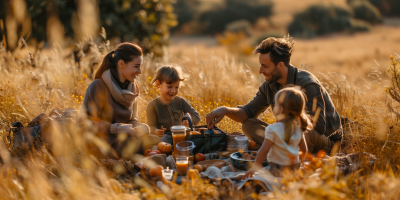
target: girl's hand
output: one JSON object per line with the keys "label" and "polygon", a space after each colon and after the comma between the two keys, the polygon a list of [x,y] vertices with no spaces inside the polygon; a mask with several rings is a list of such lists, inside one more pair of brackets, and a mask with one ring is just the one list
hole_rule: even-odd
{"label": "girl's hand", "polygon": [[255,171],[252,167],[242,178],[242,180],[244,180],[248,178],[250,178],[254,175]]}
{"label": "girl's hand", "polygon": [[162,128],[164,129],[156,129],[155,131],[155,135],[157,135],[159,137],[163,137],[164,135],[165,130],[166,132],[166,128]]}

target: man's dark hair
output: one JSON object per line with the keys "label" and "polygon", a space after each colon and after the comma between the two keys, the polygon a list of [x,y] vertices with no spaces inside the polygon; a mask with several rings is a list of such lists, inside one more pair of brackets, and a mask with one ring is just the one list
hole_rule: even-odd
{"label": "man's dark hair", "polygon": [[254,53],[256,53],[265,54],[270,53],[270,57],[272,62],[276,65],[280,62],[283,62],[286,67],[288,67],[290,63],[290,59],[292,52],[294,48],[294,42],[290,41],[290,37],[288,36],[289,37],[280,38],[270,37],[264,40],[255,48]]}

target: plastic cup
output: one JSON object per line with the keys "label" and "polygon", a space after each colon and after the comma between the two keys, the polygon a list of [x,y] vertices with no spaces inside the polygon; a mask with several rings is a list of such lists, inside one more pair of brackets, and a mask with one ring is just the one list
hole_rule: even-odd
{"label": "plastic cup", "polygon": [[186,156],[178,156],[180,157],[176,157],[176,160],[177,172],[182,176],[186,175],[186,173],[188,169],[188,157]]}

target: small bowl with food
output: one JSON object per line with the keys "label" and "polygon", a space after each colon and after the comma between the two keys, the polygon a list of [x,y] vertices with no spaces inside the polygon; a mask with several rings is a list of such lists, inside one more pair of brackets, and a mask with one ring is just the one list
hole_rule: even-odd
{"label": "small bowl with food", "polygon": [[[243,170],[247,170],[251,168],[252,167],[258,152],[256,151],[249,151],[242,153],[238,152],[232,153],[230,156],[232,165],[237,168]],[[263,167],[268,166],[268,163],[267,158],[262,165]]]}

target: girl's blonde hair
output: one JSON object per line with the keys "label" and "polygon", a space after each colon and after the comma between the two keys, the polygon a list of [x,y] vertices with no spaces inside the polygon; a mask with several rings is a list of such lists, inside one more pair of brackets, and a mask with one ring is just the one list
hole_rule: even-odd
{"label": "girl's blonde hair", "polygon": [[183,81],[184,79],[179,71],[173,66],[164,66],[160,68],[159,68],[155,76],[151,82],[154,85],[157,80],[161,83],[160,84],[164,81],[168,84],[170,84],[174,83],[178,81]]}
{"label": "girl's blonde hair", "polygon": [[300,119],[300,123],[299,125],[302,131],[311,130],[312,128],[311,118],[307,115],[305,110],[306,106],[307,98],[305,94],[298,88],[293,85],[288,85],[288,86],[279,91],[276,95],[276,100],[279,105],[283,108],[284,120],[285,127],[284,140],[287,144],[288,143],[295,130],[295,121],[298,116]]}

